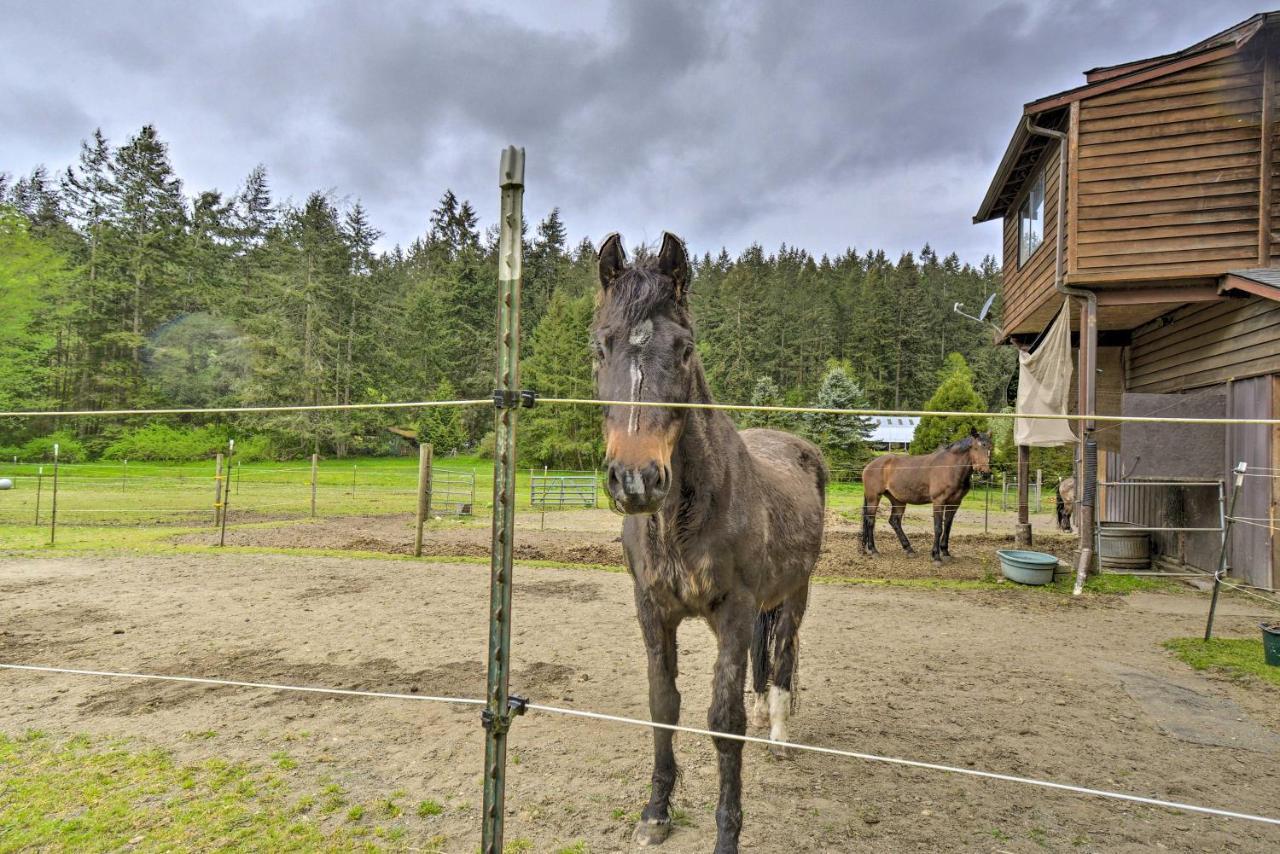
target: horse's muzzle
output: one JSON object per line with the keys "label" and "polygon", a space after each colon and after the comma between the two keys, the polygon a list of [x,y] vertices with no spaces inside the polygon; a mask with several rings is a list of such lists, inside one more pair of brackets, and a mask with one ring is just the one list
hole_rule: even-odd
{"label": "horse's muzzle", "polygon": [[660,508],[668,493],[671,478],[669,467],[655,462],[650,462],[641,466],[630,466],[615,461],[608,464],[607,490],[617,508],[627,514],[643,514],[654,513]]}

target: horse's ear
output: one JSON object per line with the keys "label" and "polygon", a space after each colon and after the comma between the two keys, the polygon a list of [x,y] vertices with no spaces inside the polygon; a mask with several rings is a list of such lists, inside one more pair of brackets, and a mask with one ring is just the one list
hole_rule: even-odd
{"label": "horse's ear", "polygon": [[661,245],[658,256],[658,268],[659,272],[671,278],[674,284],[676,301],[683,304],[687,296],[689,279],[689,266],[686,249],[682,240],[674,234],[664,231]]}
{"label": "horse's ear", "polygon": [[600,283],[603,289],[608,289],[626,268],[626,255],[620,234],[613,232],[608,235],[601,244],[598,254],[598,270]]}
{"label": "horse's ear", "polygon": [[970,436],[974,438],[979,438],[980,434],[976,427],[971,427]]}

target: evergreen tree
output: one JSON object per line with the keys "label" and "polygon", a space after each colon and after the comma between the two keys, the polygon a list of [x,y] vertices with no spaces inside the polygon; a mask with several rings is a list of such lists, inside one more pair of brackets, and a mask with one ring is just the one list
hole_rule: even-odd
{"label": "evergreen tree", "polygon": [[[937,389],[924,406],[925,411],[948,411],[985,413],[985,404],[973,387],[974,373],[960,353],[950,353],[947,358]],[[988,422],[984,415],[976,414],[972,417],[923,416],[917,428],[911,445],[911,452],[917,454],[930,453],[970,434],[971,430],[986,431]]]}
{"label": "evergreen tree", "polygon": [[[530,355],[522,365],[522,384],[545,396],[582,398],[594,396],[594,383],[588,343],[588,333],[593,311],[593,298],[589,295],[571,296],[563,290],[557,290],[530,341]],[[566,406],[562,407],[538,406],[520,414],[520,453],[527,464],[577,470],[595,469],[604,456],[599,411],[593,407]]]}
{"label": "evergreen tree", "polygon": [[[750,398],[751,406],[783,406],[782,392],[777,383],[768,374],[758,378]],[[779,429],[784,429],[785,416],[781,413],[749,411],[742,414],[741,421],[743,427],[755,427]]]}
{"label": "evergreen tree", "polygon": [[[855,467],[865,460],[868,454],[867,442],[873,427],[869,419],[859,416],[831,414],[806,414],[805,419],[805,432],[823,451],[829,466],[834,469]],[[814,407],[828,409],[861,409],[870,408],[865,395],[853,377],[852,369],[848,363],[831,361],[822,380]]]}
{"label": "evergreen tree", "polygon": [[[418,435],[421,442],[433,445],[433,453],[439,455],[448,455],[455,454],[463,448],[467,438],[459,410],[453,407],[432,407],[424,410],[418,421]],[[443,379],[434,391],[430,400],[441,401],[457,399],[456,391],[447,379]]]}

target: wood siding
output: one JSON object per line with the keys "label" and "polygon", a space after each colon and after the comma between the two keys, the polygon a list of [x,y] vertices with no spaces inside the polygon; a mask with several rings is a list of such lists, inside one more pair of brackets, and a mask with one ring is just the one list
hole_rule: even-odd
{"label": "wood siding", "polygon": [[1165,270],[1172,278],[1214,263],[1227,268],[1256,265],[1259,255],[1259,204],[1263,67],[1261,51],[1248,51],[1083,101],[1080,108],[1079,157],[1073,175],[1078,182],[1079,213],[1073,270],[1115,272]]}
{"label": "wood siding", "polygon": [[1280,302],[1259,298],[1225,300],[1217,303],[1188,305],[1136,330],[1128,353],[1126,369],[1126,389],[1132,392],[1173,392],[1208,386],[1229,380],[1280,372]]}
{"label": "wood siding", "polygon": [[1019,234],[1018,210],[1036,175],[1026,182],[1021,194],[1004,219],[1003,252],[1002,314],[1004,329],[1014,330],[1054,292],[1058,190],[1059,178],[1059,158],[1056,142],[1048,151],[1040,167],[1045,176],[1045,213],[1043,242],[1022,266],[1018,264]]}

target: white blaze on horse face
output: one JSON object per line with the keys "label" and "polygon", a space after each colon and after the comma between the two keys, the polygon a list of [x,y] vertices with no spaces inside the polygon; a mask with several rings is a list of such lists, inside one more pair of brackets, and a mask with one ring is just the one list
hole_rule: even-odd
{"label": "white blaze on horse face", "polygon": [[[638,350],[633,353],[630,370],[631,383],[630,394],[630,399],[633,403],[639,400],[642,389],[643,379],[643,372],[640,365],[641,350],[651,339],[653,331],[653,324],[651,320],[646,319],[632,328],[629,335],[629,343]],[[629,413],[628,428],[628,434],[636,434],[639,429],[639,417],[640,407],[632,406]]]}

